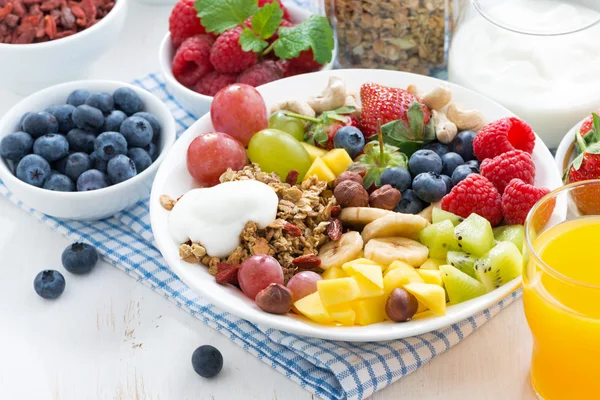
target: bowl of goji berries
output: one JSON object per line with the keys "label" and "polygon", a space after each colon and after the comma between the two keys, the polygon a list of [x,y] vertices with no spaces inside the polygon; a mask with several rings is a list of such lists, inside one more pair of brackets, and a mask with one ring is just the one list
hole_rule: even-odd
{"label": "bowl of goji berries", "polygon": [[127,0],[0,0],[0,78],[0,86],[19,94],[29,94],[45,87],[83,77],[91,65],[111,46],[116,42],[125,20]]}
{"label": "bowl of goji berries", "polygon": [[[168,90],[183,107],[198,118],[208,112],[214,95],[224,87],[237,82],[256,87],[280,79],[300,74],[332,69],[335,55],[335,43],[333,31],[328,20],[324,16],[312,14],[294,5],[284,6],[281,0],[258,0],[254,3],[242,0],[232,0],[226,4],[220,0],[179,0],[172,11],[169,20],[169,31],[164,38],[159,51],[159,59]],[[236,3],[234,7],[228,7],[229,3]]]}

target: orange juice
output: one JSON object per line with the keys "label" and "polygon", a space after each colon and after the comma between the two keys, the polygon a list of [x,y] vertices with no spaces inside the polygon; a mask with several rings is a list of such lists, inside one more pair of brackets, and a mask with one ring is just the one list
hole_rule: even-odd
{"label": "orange juice", "polygon": [[526,316],[533,335],[534,342],[531,369],[531,380],[538,395],[545,400],[580,399],[600,399],[600,217],[584,217],[559,224],[542,233],[533,243],[534,250],[553,272],[539,265],[530,253],[524,276],[524,304]]}

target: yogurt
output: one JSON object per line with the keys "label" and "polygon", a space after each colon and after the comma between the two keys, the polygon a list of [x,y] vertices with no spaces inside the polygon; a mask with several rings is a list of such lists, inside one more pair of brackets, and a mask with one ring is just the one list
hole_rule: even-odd
{"label": "yogurt", "polygon": [[183,243],[189,240],[201,243],[206,250],[208,255],[221,258],[229,256],[240,243],[240,235],[247,222],[252,221],[257,223],[260,229],[264,229],[275,220],[278,206],[278,197],[273,189],[261,182],[253,180],[226,182],[210,188],[200,188],[189,191],[179,199],[169,214],[169,231],[174,240],[178,243]]}
{"label": "yogurt", "polygon": [[[451,45],[449,59],[449,79],[453,82],[481,93],[497,101],[528,122],[551,149],[557,147],[563,136],[580,120],[600,106],[600,24],[594,24],[600,17],[600,11],[582,6],[582,1],[570,2],[559,0],[502,0],[484,8],[487,17],[497,24],[492,23],[471,6],[460,21]],[[529,32],[534,34],[517,33],[512,30]],[[545,36],[541,33],[553,33]]]}

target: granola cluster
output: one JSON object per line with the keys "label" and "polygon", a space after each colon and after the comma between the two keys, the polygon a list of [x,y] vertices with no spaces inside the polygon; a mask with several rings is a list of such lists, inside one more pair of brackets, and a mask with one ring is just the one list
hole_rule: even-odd
{"label": "granola cluster", "polygon": [[259,229],[256,223],[248,221],[240,236],[240,244],[229,257],[221,259],[207,255],[203,246],[199,243],[184,243],[179,248],[180,256],[184,261],[192,263],[201,262],[209,267],[209,272],[214,276],[217,272],[217,263],[239,264],[250,256],[258,254],[268,254],[277,259],[283,268],[286,282],[297,272],[301,265],[292,261],[301,256],[318,254],[318,248],[330,240],[327,231],[332,209],[336,204],[335,198],[327,187],[327,183],[319,180],[314,176],[298,185],[292,185],[282,182],[276,174],[262,172],[257,164],[252,164],[239,171],[229,170],[221,176],[220,181],[225,182],[253,179],[269,185],[279,197],[277,219],[265,229]]}

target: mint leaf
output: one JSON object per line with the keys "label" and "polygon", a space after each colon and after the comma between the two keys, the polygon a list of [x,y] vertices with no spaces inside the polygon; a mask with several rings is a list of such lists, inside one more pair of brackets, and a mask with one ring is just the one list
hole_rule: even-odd
{"label": "mint leaf", "polygon": [[423,136],[424,114],[423,110],[421,109],[422,105],[417,102],[413,102],[407,111],[407,115],[411,132],[412,132],[412,138],[418,140],[422,140]]}
{"label": "mint leaf", "polygon": [[279,2],[273,1],[272,3],[268,3],[259,10],[252,18],[252,31],[258,36],[263,39],[268,39],[276,32],[283,19],[283,11],[280,7]]}
{"label": "mint leaf", "polygon": [[333,31],[328,21],[325,17],[318,15],[312,15],[295,27],[283,27],[278,29],[279,37],[274,46],[275,55],[283,60],[297,57],[304,50],[312,49],[316,61],[320,64],[325,64],[331,61],[334,47],[334,42]]}
{"label": "mint leaf", "polygon": [[259,37],[255,36],[254,32],[248,28],[244,28],[240,36],[239,41],[243,51],[248,52],[252,51],[253,52],[260,52],[268,46],[268,41],[264,40]]}
{"label": "mint leaf", "polygon": [[247,18],[256,13],[258,7],[257,0],[197,0],[195,4],[195,8],[198,12],[198,17],[201,18],[201,22],[208,32],[212,32],[219,34],[227,30],[243,24]]}

